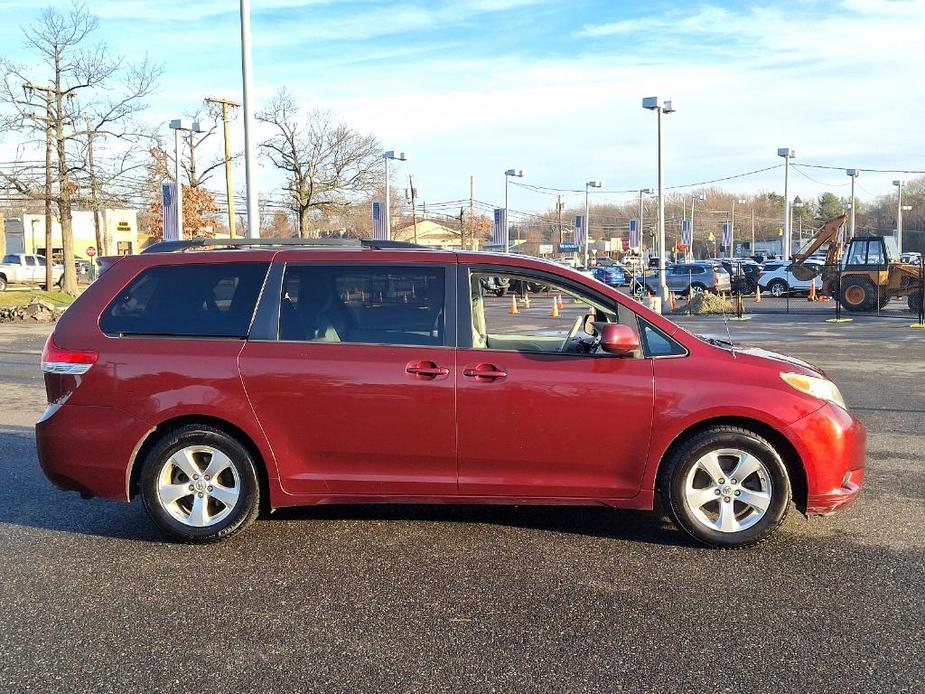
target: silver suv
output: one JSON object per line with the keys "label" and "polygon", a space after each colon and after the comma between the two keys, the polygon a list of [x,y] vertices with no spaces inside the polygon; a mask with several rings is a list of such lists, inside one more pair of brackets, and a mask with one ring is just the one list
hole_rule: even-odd
{"label": "silver suv", "polygon": [[[671,291],[676,294],[700,293],[706,291],[714,293],[730,292],[731,288],[731,280],[728,273],[721,265],[705,261],[699,262],[672,264],[666,268],[666,283]],[[656,270],[650,275],[645,276],[646,289],[651,293],[658,293],[659,279]]]}

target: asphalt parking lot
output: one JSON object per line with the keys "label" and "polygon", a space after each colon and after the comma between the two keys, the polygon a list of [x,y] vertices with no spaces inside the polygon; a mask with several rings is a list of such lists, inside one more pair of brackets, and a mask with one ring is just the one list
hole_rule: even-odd
{"label": "asphalt parking lot", "polygon": [[[775,538],[753,549],[727,552],[697,548],[658,514],[578,508],[390,507],[323,507],[278,512],[229,543],[201,548],[167,543],[155,534],[138,502],[126,506],[56,491],[37,467],[31,425],[45,407],[38,361],[47,326],[0,325],[0,687],[0,692],[589,691],[612,692],[925,692],[925,539],[925,331],[908,330],[910,320],[865,318],[846,325],[827,323],[819,315],[765,315],[727,326],[733,338],[794,354],[826,369],[869,430],[867,486],[857,504],[835,517],[806,519],[793,512]],[[696,332],[727,336],[722,319],[680,317],[679,322]],[[536,303],[536,321],[547,320],[548,300]]]}

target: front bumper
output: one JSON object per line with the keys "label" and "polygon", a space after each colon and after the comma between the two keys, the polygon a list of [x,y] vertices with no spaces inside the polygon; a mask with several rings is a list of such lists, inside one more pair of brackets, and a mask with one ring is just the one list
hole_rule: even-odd
{"label": "front bumper", "polygon": [[790,425],[787,429],[788,438],[793,442],[804,464],[807,480],[807,495],[806,512],[810,514],[825,515],[847,506],[856,499],[863,484],[866,453],[866,433],[862,424],[849,413],[835,405],[827,404],[822,408]]}

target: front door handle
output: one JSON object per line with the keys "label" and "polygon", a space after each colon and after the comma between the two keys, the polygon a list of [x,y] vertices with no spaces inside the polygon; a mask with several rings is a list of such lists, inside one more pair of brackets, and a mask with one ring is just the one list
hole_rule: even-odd
{"label": "front door handle", "polygon": [[439,376],[445,376],[449,374],[449,368],[439,366],[433,362],[424,360],[426,361],[409,362],[406,366],[406,373],[414,375],[423,378],[435,379]]}
{"label": "front door handle", "polygon": [[467,377],[475,378],[477,382],[488,382],[507,377],[507,372],[492,364],[479,364],[472,368],[464,368],[463,375]]}

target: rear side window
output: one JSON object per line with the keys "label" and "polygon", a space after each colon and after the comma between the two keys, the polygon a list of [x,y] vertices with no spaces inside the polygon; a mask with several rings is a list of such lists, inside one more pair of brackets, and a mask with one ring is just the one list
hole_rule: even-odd
{"label": "rear side window", "polygon": [[290,265],[285,272],[280,307],[279,338],[283,340],[298,341],[445,346],[445,278],[443,268],[419,267],[412,268],[340,266]]}
{"label": "rear side window", "polygon": [[268,269],[268,263],[245,263],[237,262],[162,266],[147,269],[119,294],[102,315],[100,326],[104,333],[111,335],[145,335],[197,337],[246,338],[260,290]]}

